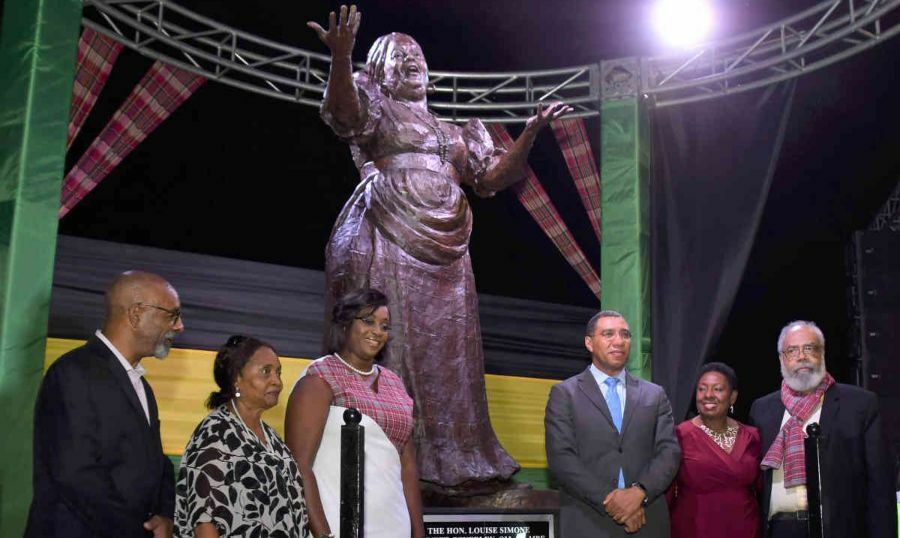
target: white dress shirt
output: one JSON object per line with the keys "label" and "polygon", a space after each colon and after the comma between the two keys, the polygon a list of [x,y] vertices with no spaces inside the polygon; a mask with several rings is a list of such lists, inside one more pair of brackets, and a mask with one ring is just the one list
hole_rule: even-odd
{"label": "white dress shirt", "polygon": [[610,377],[616,377],[619,381],[616,385],[616,390],[620,400],[623,416],[624,416],[626,397],[626,389],[625,384],[626,378],[624,369],[614,376],[610,376],[600,370],[592,363],[590,366],[590,371],[599,387],[606,401],[608,401],[607,392],[609,388],[605,383],[605,380]]}
{"label": "white dress shirt", "polygon": [[100,330],[96,330],[95,334],[113,353],[117,358],[125,370],[141,404],[146,418],[150,425],[150,420],[148,402],[145,389],[141,380],[146,370],[139,363],[133,367],[129,362],[113,344],[104,336]]}

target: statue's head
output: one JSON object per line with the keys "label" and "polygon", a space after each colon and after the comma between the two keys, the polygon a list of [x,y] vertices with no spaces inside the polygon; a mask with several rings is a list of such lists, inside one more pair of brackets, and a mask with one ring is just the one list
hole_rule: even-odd
{"label": "statue's head", "polygon": [[395,99],[410,101],[425,100],[428,81],[428,68],[421,48],[415,40],[408,35],[400,33],[391,33],[380,37],[374,42],[368,53],[366,64],[366,71],[371,80],[381,87],[384,92]]}

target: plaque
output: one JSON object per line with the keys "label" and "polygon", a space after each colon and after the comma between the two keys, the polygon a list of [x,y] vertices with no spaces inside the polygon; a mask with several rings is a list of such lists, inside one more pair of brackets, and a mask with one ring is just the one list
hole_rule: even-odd
{"label": "plaque", "polygon": [[431,510],[424,515],[426,538],[558,538],[557,523],[558,511],[552,510],[464,510],[454,509]]}

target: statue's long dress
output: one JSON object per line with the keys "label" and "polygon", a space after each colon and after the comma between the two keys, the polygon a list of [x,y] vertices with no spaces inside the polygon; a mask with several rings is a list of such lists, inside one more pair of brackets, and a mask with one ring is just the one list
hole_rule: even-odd
{"label": "statue's long dress", "polygon": [[349,144],[362,181],[339,214],[326,250],[327,320],[335,298],[355,288],[368,285],[382,291],[388,296],[392,330],[383,364],[400,375],[414,401],[416,421],[414,432],[420,478],[444,486],[455,486],[465,482],[509,478],[519,467],[498,442],[489,420],[485,390],[483,356],[476,289],[468,251],[472,215],[460,183],[468,184],[480,195],[492,195],[479,186],[479,181],[500,155],[480,120],[471,121],[462,127],[440,123],[425,111],[412,111],[407,105],[385,96],[362,75],[356,78],[366,117],[363,125],[345,129],[324,111],[323,119]]}

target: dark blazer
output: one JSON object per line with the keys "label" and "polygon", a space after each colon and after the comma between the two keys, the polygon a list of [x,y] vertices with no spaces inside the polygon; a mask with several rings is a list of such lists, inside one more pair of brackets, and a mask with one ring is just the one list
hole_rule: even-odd
{"label": "dark blazer", "polygon": [[65,354],[49,368],[42,382],[35,409],[34,446],[34,492],[25,538],[48,537],[142,537],[147,535],[142,525],[153,514],[173,517],[175,496],[173,466],[162,450],[157,405],[151,387],[144,381],[151,421],[150,425],[124,368],[108,347],[93,335],[85,345]]}
{"label": "dark blazer", "polygon": [[[883,433],[876,395],[856,386],[836,383],[825,392],[820,419],[822,434],[820,459],[825,535],[837,538],[844,537],[896,538],[898,534],[894,481],[897,476],[893,458]],[[761,435],[763,456],[768,451],[780,429],[785,409],[781,401],[780,390],[753,401],[750,413],[750,422],[758,428]],[[772,482],[772,469],[764,472],[764,485],[760,502],[764,526],[768,519]]]}
{"label": "dark blazer", "polygon": [[637,533],[629,536],[669,536],[669,515],[664,493],[675,476],[680,463],[681,452],[675,433],[671,407],[662,387],[626,374],[626,397],[621,436],[616,430],[603,395],[590,370],[586,371],[552,387],[545,413],[546,446],[549,471],[560,488],[561,498],[560,522],[562,538],[573,538],[625,536],[624,528],[608,517],[602,504],[606,496],[617,487],[619,468],[623,469],[626,486],[638,481],[646,487],[650,501],[646,510],[647,524]]}

